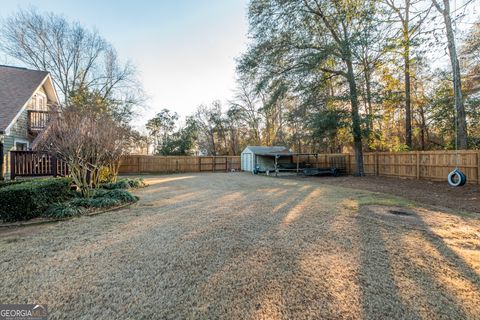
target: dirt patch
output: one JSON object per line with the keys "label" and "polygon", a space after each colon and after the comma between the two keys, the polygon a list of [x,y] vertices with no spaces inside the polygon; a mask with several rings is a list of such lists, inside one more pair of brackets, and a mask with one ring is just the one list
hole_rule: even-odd
{"label": "dirt patch", "polygon": [[0,302],[7,303],[37,302],[49,305],[50,319],[118,319],[418,319],[475,319],[480,313],[480,219],[468,218],[438,210],[403,206],[403,200],[384,194],[311,182],[306,180],[288,180],[237,173],[219,174],[208,173],[148,177],[149,187],[136,191],[141,201],[133,207],[92,217],[83,217],[46,226],[22,228],[34,231],[0,237]]}
{"label": "dirt patch", "polygon": [[360,177],[347,176],[343,177],[298,177],[290,176],[289,179],[298,179],[318,183],[372,191],[390,194],[412,200],[422,204],[437,206],[450,209],[457,211],[480,212],[480,186],[471,184],[456,188],[450,187],[447,182],[433,182],[418,180],[372,176]]}

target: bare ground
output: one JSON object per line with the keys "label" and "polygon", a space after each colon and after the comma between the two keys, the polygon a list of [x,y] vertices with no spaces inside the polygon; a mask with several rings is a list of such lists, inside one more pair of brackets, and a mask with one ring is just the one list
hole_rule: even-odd
{"label": "bare ground", "polygon": [[448,185],[447,181],[441,182],[385,177],[374,176],[356,177],[351,176],[335,177],[299,177],[290,175],[288,178],[307,180],[313,182],[345,187],[386,193],[402,197],[424,204],[447,208],[456,211],[476,212],[480,213],[480,185],[474,184],[467,184],[462,187],[452,187]]}
{"label": "bare ground", "polygon": [[316,183],[311,181],[278,179],[239,173],[152,176],[147,179],[151,186],[138,192],[141,201],[134,207],[93,217],[83,217],[51,225],[4,231],[0,236],[0,302],[5,303],[46,303],[53,319],[431,319],[478,319],[480,312],[480,219],[479,215],[459,216],[442,210],[419,208],[403,199],[383,194]]}

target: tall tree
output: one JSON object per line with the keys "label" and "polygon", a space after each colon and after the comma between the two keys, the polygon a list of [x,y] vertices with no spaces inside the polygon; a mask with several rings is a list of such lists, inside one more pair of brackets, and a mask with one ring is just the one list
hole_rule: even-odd
{"label": "tall tree", "polygon": [[425,8],[421,6],[425,3],[420,0],[385,0],[385,3],[392,9],[400,24],[399,45],[403,61],[403,67],[405,94],[405,143],[410,150],[413,146],[412,141],[412,107],[411,103],[412,99],[411,90],[412,50],[418,37],[421,35],[422,26],[425,20],[428,16],[431,10],[431,6]]}
{"label": "tall tree", "polygon": [[359,96],[355,66],[358,60],[355,54],[358,48],[360,38],[360,26],[365,19],[369,19],[374,12],[368,1],[349,0],[340,2],[327,0],[305,0],[301,1],[287,0],[283,1],[269,0],[257,0],[251,2],[249,11],[251,34],[254,42],[249,51],[244,57],[240,69],[244,70],[251,70],[259,76],[259,83],[267,86],[282,79],[293,92],[303,92],[305,100],[314,101],[311,95],[321,95],[318,90],[326,77],[341,77],[345,84],[350,106],[351,129],[355,154],[356,175],[363,175],[362,137],[361,120],[359,109]]}
{"label": "tall tree", "polygon": [[458,58],[453,27],[449,0],[442,0],[443,4],[436,0],[432,0],[433,3],[438,12],[442,15],[444,21],[447,40],[447,44],[450,60],[452,71],[453,86],[456,115],[456,144],[459,149],[467,149],[467,126],[466,115],[462,90],[462,80],[460,66]]}
{"label": "tall tree", "polygon": [[223,143],[225,146],[226,139],[223,125],[221,103],[218,101],[214,101],[210,106],[200,105],[192,117],[195,122],[198,134],[198,145],[201,152],[215,156],[221,154]]}
{"label": "tall tree", "polygon": [[146,128],[149,132],[150,136],[153,141],[154,147],[155,152],[159,152],[164,146],[168,144],[171,136],[172,135],[179,117],[178,114],[167,109],[163,109],[155,115],[155,117],[149,120],[146,125]]}

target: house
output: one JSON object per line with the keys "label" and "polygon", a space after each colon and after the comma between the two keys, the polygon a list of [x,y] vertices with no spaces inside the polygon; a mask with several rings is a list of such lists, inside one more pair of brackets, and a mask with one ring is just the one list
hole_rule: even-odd
{"label": "house", "polygon": [[38,134],[46,127],[49,117],[50,112],[59,102],[52,79],[49,73],[45,71],[31,70],[24,68],[0,65],[0,179],[8,175],[9,167],[9,151],[14,150],[29,150]]}
{"label": "house", "polygon": [[251,172],[259,172],[274,171],[279,164],[288,165],[292,164],[294,153],[291,152],[290,149],[284,146],[273,146],[269,147],[265,146],[248,146],[241,152],[241,170]]}

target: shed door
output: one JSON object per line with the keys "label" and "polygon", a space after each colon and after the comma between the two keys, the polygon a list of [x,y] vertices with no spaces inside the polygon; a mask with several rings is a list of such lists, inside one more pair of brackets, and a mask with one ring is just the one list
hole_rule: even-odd
{"label": "shed door", "polygon": [[252,171],[253,169],[252,158],[252,154],[250,153],[244,153],[241,155],[242,167],[241,169],[244,171]]}

